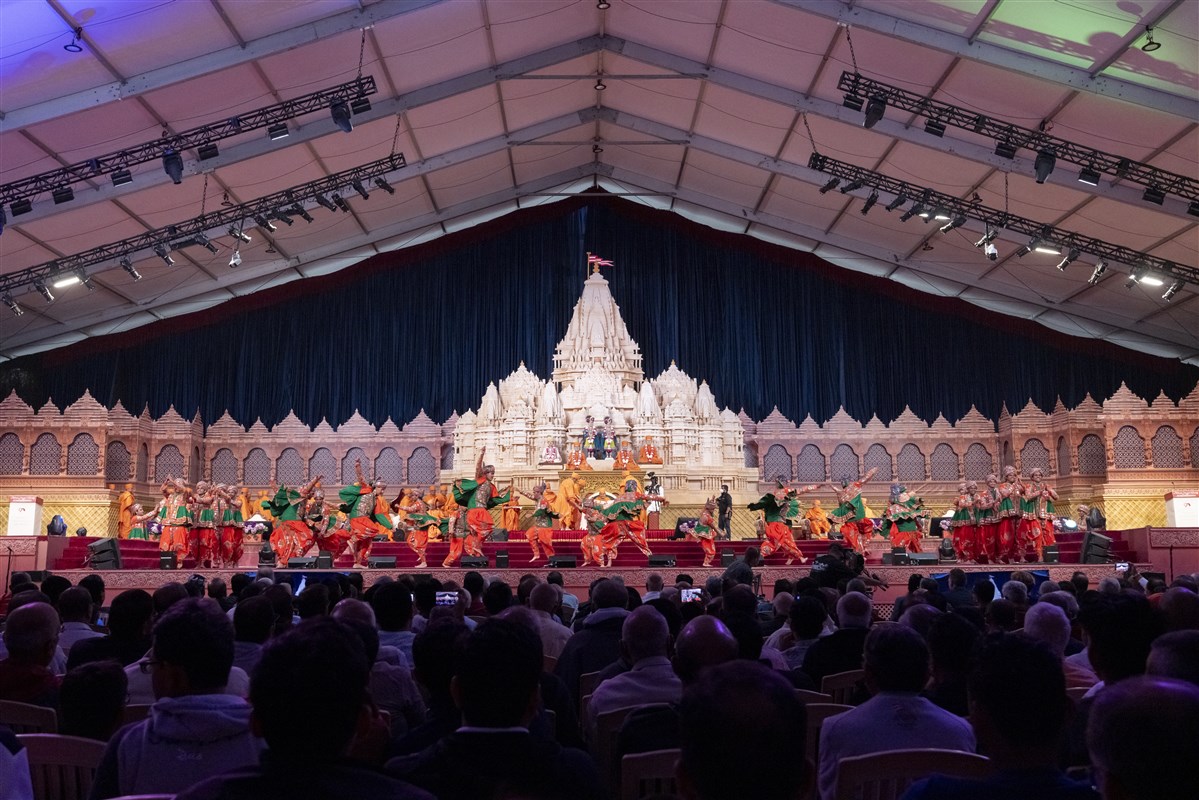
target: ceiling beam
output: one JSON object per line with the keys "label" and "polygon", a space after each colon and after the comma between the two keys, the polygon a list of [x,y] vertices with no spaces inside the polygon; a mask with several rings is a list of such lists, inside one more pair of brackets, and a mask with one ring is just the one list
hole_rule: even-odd
{"label": "ceiling beam", "polygon": [[1079,69],[1032,55],[902,19],[871,9],[847,5],[839,0],[773,0],[781,5],[845,24],[936,49],[960,57],[1027,75],[1082,91],[1123,101],[1189,119],[1199,118],[1199,102],[1192,97],[1165,92],[1117,78],[1091,74],[1085,69]]}
{"label": "ceiling beam", "polygon": [[381,0],[362,9],[340,13],[234,46],[135,75],[128,78],[16,109],[0,115],[0,133],[142,94],[186,80],[266,57],[349,31],[363,28],[437,4],[441,0]]}

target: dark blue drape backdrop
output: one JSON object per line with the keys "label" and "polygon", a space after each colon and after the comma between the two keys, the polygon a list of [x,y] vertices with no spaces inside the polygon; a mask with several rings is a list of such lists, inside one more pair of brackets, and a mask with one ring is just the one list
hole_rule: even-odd
{"label": "dark blue drape backdrop", "polygon": [[708,380],[719,402],[761,420],[775,406],[796,422],[809,414],[822,423],[843,405],[854,418],[892,420],[909,404],[918,417],[957,420],[973,405],[994,419],[1004,403],[1014,412],[1030,399],[1048,411],[1058,398],[1073,407],[1088,393],[1102,401],[1124,383],[1147,400],[1164,390],[1175,401],[1196,386],[1199,369],[1098,342],[1061,336],[1033,323],[993,314],[961,302],[923,295],[890,282],[840,270],[812,256],[706,228],[611,197],[586,197],[521,212],[419,248],[379,256],[333,276],[297,282],[219,308],[0,365],[0,393],[15,387],[26,402],[69,404],[87,388],[106,406],[119,401],[136,414],[147,404],[155,417],[172,405],[187,418],[198,410],[209,423],[228,409],[239,422],[275,424],[291,410],[311,426],[324,417],[336,427],[356,410],[373,423],[409,421],[422,408],[437,421],[477,405],[489,381],[504,377],[523,362],[544,379],[551,373],[553,348],[564,332],[585,277],[585,250],[616,261],[606,272],[631,334],[641,345],[647,377],[655,377],[673,360],[692,377]]}

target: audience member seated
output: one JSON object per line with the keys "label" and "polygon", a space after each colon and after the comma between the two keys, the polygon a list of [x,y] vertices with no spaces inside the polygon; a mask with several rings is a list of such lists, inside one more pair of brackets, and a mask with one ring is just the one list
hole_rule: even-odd
{"label": "audience member seated", "polygon": [[1147,663],[1146,674],[1161,677],[1166,677],[1186,681],[1199,686],[1199,630],[1181,630],[1167,633],[1154,640]]}
{"label": "audience member seated", "polygon": [[968,706],[967,687],[972,661],[972,652],[982,632],[961,614],[956,612],[939,615],[930,625],[926,639],[931,659],[931,677],[922,694],[926,698],[944,710],[961,717],[968,717]]}
{"label": "audience member seated", "polygon": [[943,595],[950,608],[967,607],[977,607],[978,603],[976,597],[967,587],[968,575],[963,569],[954,567],[948,574],[948,591]]}
{"label": "audience member seated", "polygon": [[[789,591],[777,591],[769,603],[762,602],[759,606],[759,624],[763,636],[768,638],[777,631],[788,627],[789,615],[795,598]],[[789,585],[790,581],[783,581]]]}
{"label": "audience member seated", "polygon": [[559,588],[548,583],[538,583],[530,593],[530,607],[537,619],[544,655],[548,657],[557,658],[565,647],[572,634],[569,628],[554,619],[553,612],[559,605]]}
{"label": "audience member seated", "polygon": [[107,742],[121,725],[127,692],[127,678],[120,664],[114,661],[88,662],[69,671],[62,679],[58,715],[58,734],[81,737]]}
{"label": "audience member seated", "polygon": [[403,657],[403,665],[410,669],[412,662],[412,642],[416,635],[411,629],[414,608],[411,593],[408,588],[397,582],[392,582],[385,585],[377,587],[370,600],[370,606],[374,612],[379,630],[379,645],[398,648]]}
{"label": "audience member seated", "polygon": [[450,687],[454,669],[454,659],[457,646],[469,632],[465,626],[450,620],[442,620],[429,626],[416,637],[413,644],[413,676],[423,689],[427,704],[426,721],[392,742],[388,752],[392,756],[405,755],[421,751],[457,730],[461,723],[461,716],[451,694]]}
{"label": "audience member seated", "polygon": [[862,593],[850,592],[837,600],[836,611],[839,628],[828,636],[820,638],[810,646],[804,658],[802,670],[819,688],[824,676],[861,668],[864,644],[868,633],[872,614],[871,599]]}
{"label": "audience member seated", "polygon": [[977,580],[971,588],[978,605],[979,609],[985,617],[989,605],[994,599],[998,587],[990,580]]}
{"label": "audience member seated", "polygon": [[[8,656],[0,661],[0,699],[55,708],[58,703],[60,680],[49,667],[56,653],[59,634],[59,618],[54,608],[45,602],[30,602],[16,607],[7,618],[3,636]],[[18,594],[13,604],[22,598]]]}
{"label": "audience member seated", "polygon": [[[1064,659],[1065,648],[1070,636],[1070,624],[1063,609],[1050,603],[1040,602],[1028,609],[1024,623],[1024,634],[1033,640],[1043,642],[1058,659]],[[1083,666],[1062,661],[1067,688],[1090,688],[1098,682],[1098,677]]]}
{"label": "audience member seated", "polygon": [[235,636],[233,665],[250,675],[261,656],[261,652],[271,633],[274,623],[274,613],[269,601],[260,596],[252,596],[234,605],[233,623]]}
{"label": "audience member seated", "polygon": [[261,744],[250,732],[250,708],[242,698],[224,694],[233,662],[234,636],[230,621],[213,601],[191,598],[175,601],[155,623],[150,661],[142,662],[150,674],[156,698],[148,718],[122,728],[109,742],[95,777],[90,800],[133,794],[180,792],[214,774],[255,763]]}
{"label": "audience member seated", "polygon": [[[1044,592],[1039,597],[1038,603],[1045,603],[1055,605],[1063,610],[1071,626],[1071,636],[1066,645],[1065,653],[1067,658],[1080,652],[1085,648],[1081,638],[1081,629],[1078,623],[1079,604],[1077,598],[1067,590],[1059,590],[1058,591]],[[1080,665],[1090,670],[1089,662]],[[1067,581],[1064,585],[1070,585]]]}
{"label": "audience member seated", "polygon": [[622,656],[632,665],[629,671],[604,681],[597,686],[585,711],[584,727],[589,741],[595,744],[596,722],[598,716],[617,709],[656,703],[672,703],[678,701],[682,691],[681,682],[674,672],[668,654],[670,638],[666,620],[657,610],[644,605],[631,613],[624,619],[621,642]]}
{"label": "audience member seated", "polygon": [[969,685],[970,721],[977,740],[978,752],[990,759],[996,773],[987,779],[967,779],[936,776],[912,785],[903,800],[1008,800],[1012,798],[1066,800],[1091,800],[1097,796],[1087,783],[1070,780],[1055,765],[1070,707],[1059,655],[1053,654],[1045,644],[1021,635],[997,635],[987,638],[980,647]]}
{"label": "audience member seated", "polygon": [[[227,611],[235,605],[235,598],[229,596],[228,586],[223,578],[215,577],[209,583],[207,589],[207,596],[217,602],[223,611]],[[236,573],[234,577],[238,574],[242,573]],[[235,585],[235,593],[237,588]]]}
{"label": "audience member seated", "polygon": [[1087,740],[1094,771],[1094,779],[1105,800],[1192,800],[1199,785],[1199,764],[1195,747],[1199,739],[1199,687],[1186,682],[1152,676],[1130,678],[1108,688],[1096,697],[1087,731]]}
{"label": "audience member seated", "polygon": [[805,759],[806,711],[785,679],[763,665],[740,660],[708,668],[684,693],[680,706],[681,756],[677,769],[679,792],[687,800],[728,800],[732,798],[752,798],[756,800],[795,800],[806,797],[811,787],[812,767]]}
{"label": "audience member seated", "polygon": [[48,597],[51,604],[56,606],[61,594],[72,586],[70,580],[62,576],[54,575],[48,575],[42,581],[40,591]]}
{"label": "audience member seated", "polygon": [[560,655],[554,673],[562,680],[574,701],[578,701],[579,677],[584,674],[600,671],[620,658],[620,641],[624,619],[630,614],[626,609],[627,593],[622,585],[604,578],[596,583],[591,592],[591,602],[595,610],[588,614],[581,627],[567,642]]}
{"label": "audience member seated", "polygon": [[429,800],[431,795],[348,759],[358,735],[371,724],[374,713],[367,690],[369,663],[360,638],[334,619],[317,618],[294,627],[267,643],[251,684],[252,726],[267,746],[258,763],[246,765],[208,779],[177,796],[176,800],[321,800],[334,797],[391,798],[398,800]]}
{"label": "audience member seated", "polygon": [[902,625],[887,625],[872,630],[865,642],[863,667],[867,686],[873,697],[852,710],[825,720],[821,729],[819,759],[819,796],[825,800],[833,800],[836,795],[837,769],[842,758],[909,748],[915,746],[974,752],[975,738],[969,723],[937,706],[919,695],[928,678],[928,650],[922,638],[914,631]]}
{"label": "audience member seated", "polygon": [[361,638],[366,656],[372,667],[369,683],[369,695],[377,709],[389,715],[390,722],[386,737],[389,742],[393,736],[400,735],[424,721],[425,705],[408,667],[377,660],[379,646],[378,632],[372,624],[348,617],[338,617],[339,621]]}
{"label": "audience member seated", "polygon": [[481,598],[486,615],[495,616],[513,604],[513,593],[510,585],[501,580],[492,580],[484,590]]}
{"label": "audience member seated", "polygon": [[757,566],[760,560],[760,552],[757,547],[751,546],[746,549],[743,555],[735,559],[725,571],[721,581],[721,586],[740,585],[752,586],[754,582],[753,568]]}
{"label": "audience member seated", "polygon": [[930,627],[936,619],[943,615],[942,611],[935,606],[927,602],[910,605],[897,622],[916,631],[922,638],[926,638]]}
{"label": "audience member seated", "polygon": [[14,733],[7,726],[0,725],[0,797],[4,800],[33,800],[34,796],[32,782],[27,754],[24,746]]}
{"label": "audience member seated", "polygon": [[482,624],[466,639],[457,657],[450,691],[461,712],[463,726],[422,752],[389,760],[387,771],[430,791],[441,800],[472,800],[497,796],[534,797],[544,800],[603,797],[602,783],[591,759],[581,751],[561,747],[555,742],[531,736],[527,728],[539,708],[538,690],[543,658],[539,637],[532,629],[512,620],[494,619]]}
{"label": "audience member seated", "polygon": [[472,570],[465,573],[463,577],[463,587],[470,595],[470,601],[466,610],[466,615],[479,616],[484,616],[487,612],[483,604],[482,596],[487,583],[481,573]]}
{"label": "audience member seated", "polygon": [[305,587],[296,598],[295,606],[297,614],[301,620],[328,615],[330,608],[330,595],[329,588],[323,584],[314,583]]}
{"label": "audience member seated", "polygon": [[[789,615],[790,646],[780,651],[789,669],[801,669],[807,653],[823,632],[827,616],[824,604],[813,597],[800,597],[792,603]],[[766,646],[770,645],[769,639]]]}
{"label": "audience member seated", "polygon": [[61,629],[59,639],[59,646],[68,657],[68,664],[73,645],[82,640],[104,636],[92,628],[93,608],[92,596],[87,589],[76,586],[65,590],[58,599],[57,608],[61,621]]}
{"label": "audience member seated", "polygon": [[140,589],[129,589],[117,595],[110,608],[108,623],[108,634],[102,637],[81,639],[71,650],[67,662],[68,670],[86,663],[108,660],[113,660],[126,667],[142,658],[151,647],[150,628],[153,611],[153,604],[150,594]]}
{"label": "audience member seated", "polygon": [[[42,603],[53,606],[50,598],[31,584],[25,584],[25,588],[18,592],[10,599],[8,607],[9,614],[21,607],[28,604]],[[64,651],[56,642],[49,667],[50,671],[56,676],[65,673],[67,660]],[[2,635],[0,635],[0,661],[8,657],[8,651]]]}
{"label": "audience member seated", "polygon": [[1167,589],[1161,596],[1158,606],[1163,616],[1166,630],[1170,631],[1190,629],[1199,629],[1199,595],[1194,591],[1177,586]]}
{"label": "audience member seated", "polygon": [[1005,633],[1017,630],[1020,626],[1017,606],[1011,601],[1004,598],[1000,598],[988,603],[984,615],[988,632],[993,633]]}

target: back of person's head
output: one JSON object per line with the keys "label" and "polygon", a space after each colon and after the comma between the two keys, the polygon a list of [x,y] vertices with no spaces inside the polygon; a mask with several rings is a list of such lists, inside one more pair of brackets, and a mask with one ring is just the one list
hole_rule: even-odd
{"label": "back of person's head", "polygon": [[1045,603],[1037,603],[1027,611],[1024,622],[1024,634],[1032,639],[1045,643],[1055,655],[1062,658],[1070,638],[1071,627],[1064,611],[1056,605]]}
{"label": "back of person's head", "polygon": [[1025,584],[1018,580],[1010,580],[1005,582],[1001,590],[1001,596],[1005,599],[1019,607],[1027,605],[1028,599],[1028,590]]}
{"label": "back of person's head", "polygon": [[971,588],[972,593],[982,606],[991,603],[995,596],[996,589],[995,584],[988,580],[978,580]]}
{"label": "back of person's head", "polygon": [[56,605],[59,597],[64,592],[72,586],[71,581],[63,576],[55,575],[49,575],[42,580],[40,591],[50,598],[51,604]]}
{"label": "back of person's head", "polygon": [[556,570],[548,573],[546,578],[546,582],[560,587],[564,587],[564,579],[561,572]]}
{"label": "back of person's head", "polygon": [[275,579],[275,575],[274,568],[270,566],[261,566],[256,569],[255,578],[257,580],[265,580],[273,583]]}
{"label": "back of person's head", "polygon": [[470,634],[465,625],[451,620],[441,620],[428,626],[414,638],[412,646],[413,676],[425,687],[432,701],[446,704],[450,702],[450,685],[454,672],[455,653],[461,639]]}
{"label": "back of person's head", "polygon": [[1075,596],[1064,590],[1059,590],[1041,594],[1037,604],[1044,603],[1054,605],[1060,608],[1066,615],[1067,619],[1072,621],[1076,619],[1079,611],[1079,603]]}
{"label": "back of person's head", "polygon": [[728,589],[722,596],[723,600],[723,616],[736,615],[752,616],[756,613],[758,601],[756,596],[751,588],[742,584],[738,584]]}
{"label": "back of person's head", "polygon": [[40,667],[48,666],[53,658],[59,635],[60,619],[52,605],[47,602],[30,602],[18,607],[8,615],[3,632],[3,639],[11,661],[21,664]]}
{"label": "back of person's head", "polygon": [[8,586],[9,591],[13,591],[18,587],[28,584],[32,584],[31,576],[28,572],[22,571],[16,571],[11,574]]}
{"label": "back of person's head", "polygon": [[240,597],[242,591],[253,582],[251,578],[247,573],[241,572],[235,572],[231,577],[229,583],[230,593],[235,597]]}
{"label": "back of person's head", "polygon": [[130,589],[122,592],[115,597],[110,608],[108,622],[109,636],[120,641],[135,641],[149,635],[149,624],[153,616],[153,601],[150,594],[140,589]]}
{"label": "back of person's head", "polygon": [[271,604],[264,596],[254,596],[246,599],[238,603],[235,607],[233,618],[235,641],[263,644],[269,638],[274,627],[275,618]]}
{"label": "back of person's head", "polygon": [[646,579],[646,592],[660,592],[664,585],[664,579],[659,573],[651,573]]}
{"label": "back of person's head", "polygon": [[173,604],[188,598],[187,590],[182,583],[172,581],[165,584],[154,591],[152,595],[153,615],[157,618],[166,612]]}
{"label": "back of person's head", "polygon": [[522,606],[527,606],[529,598],[534,588],[542,583],[540,579],[533,575],[527,575],[522,577],[518,585],[516,595],[518,604]]}
{"label": "back of person's head", "polygon": [[330,615],[335,619],[339,620],[352,619],[360,621],[372,627],[377,627],[377,621],[373,610],[367,602],[353,598],[348,598],[339,602],[333,609]]}
{"label": "back of person's head", "polygon": [[902,625],[883,625],[872,629],[866,639],[863,654],[863,661],[867,684],[874,690],[881,692],[920,692],[928,680],[929,652],[923,638],[912,629]]}
{"label": "back of person's head", "polygon": [[413,591],[415,608],[420,614],[427,619],[436,603],[436,594],[441,588],[441,582],[435,579],[418,582]]}
{"label": "back of person's head", "polygon": [[919,588],[930,593],[939,593],[939,586],[936,580],[930,577],[926,577],[921,579],[919,586]]}
{"label": "back of person's head", "polygon": [[323,616],[329,614],[330,598],[328,587],[322,584],[314,583],[305,588],[296,599],[296,611],[302,620],[318,616]]}
{"label": "back of person's head", "polygon": [[907,585],[907,590],[909,594],[916,591],[920,588],[921,581],[924,579],[922,575],[914,573],[908,576]]}
{"label": "back of person's head", "polygon": [[1199,686],[1199,630],[1181,630],[1165,633],[1153,641],[1146,667],[1146,674],[1183,680]]}
{"label": "back of person's head", "polygon": [[1079,620],[1088,637],[1088,655],[1092,666],[1098,676],[1108,684],[1143,673],[1152,642],[1162,630],[1161,618],[1143,594],[1125,592],[1117,594],[1100,594],[1080,608]]}
{"label": "back of person's head", "polygon": [[159,697],[219,692],[227,683],[234,656],[234,635],[232,623],[214,602],[196,598],[188,598],[172,605],[155,623],[153,634],[153,661],[158,662],[154,676],[155,695]]}
{"label": "back of person's head", "polygon": [[[1070,704],[1065,691],[1065,680],[1061,660],[1044,644],[1025,636],[994,634],[984,638],[976,652],[968,687],[970,714],[982,754],[997,750],[1053,750],[1065,724]],[[1031,724],[1030,709],[1036,709],[1037,724]]]}
{"label": "back of person's head", "polygon": [[[315,618],[290,629],[267,644],[251,679],[250,696],[256,730],[266,741],[272,753],[297,765],[334,760],[344,754],[352,740],[359,718],[368,699],[367,688],[370,666],[361,639],[344,625],[330,618]],[[313,735],[313,720],[319,720],[321,735]]]}
{"label": "back of person's head", "polygon": [[354,617],[341,617],[336,620],[361,640],[363,647],[363,652],[368,664],[373,665],[377,660],[380,647],[379,631],[376,627]]}
{"label": "back of person's head", "polygon": [[58,734],[93,739],[106,742],[122,723],[122,715],[128,692],[128,678],[121,665],[114,661],[98,661],[83,664],[68,671],[62,680],[59,697]]}
{"label": "back of person's head", "polygon": [[804,640],[817,638],[823,630],[827,617],[826,609],[822,601],[809,596],[799,598],[792,603],[789,615],[789,622],[792,633],[798,638]]}
{"label": "back of person's head", "polygon": [[779,578],[775,580],[773,591],[774,597],[781,593],[794,594],[794,585],[792,581],[786,578]]}
{"label": "back of person's head", "polygon": [[273,584],[265,588],[263,595],[272,605],[275,620],[273,633],[277,635],[285,631],[293,625],[294,602],[290,584],[283,584]]}
{"label": "back of person's head", "polygon": [[1107,687],[1095,697],[1088,720],[1087,741],[1097,784],[1104,798],[1126,798],[1130,800],[1187,800],[1194,798],[1199,784],[1199,760],[1194,757],[1195,742],[1199,742],[1199,687],[1187,682],[1143,675]]}
{"label": "back of person's head", "polygon": [[396,582],[390,582],[383,585],[376,585],[370,597],[370,605],[375,614],[379,629],[385,631],[402,631],[409,625],[413,614],[413,604],[412,595],[406,587]]}
{"label": "back of person's head", "polygon": [[91,596],[94,611],[98,610],[104,605],[106,586],[102,577],[94,572],[85,576],[79,580],[78,586],[87,590]]}
{"label": "back of person's head", "polygon": [[461,711],[464,724],[489,728],[526,726],[535,712],[539,697],[539,682],[542,671],[543,653],[541,639],[534,631],[518,622],[500,619],[489,619],[480,625],[465,641],[455,657],[455,673],[452,685],[455,700]]}
{"label": "back of person's head", "polygon": [[1022,583],[1030,594],[1035,585],[1035,578],[1032,573],[1026,570],[1014,570],[1010,576],[1011,579]]}
{"label": "back of person's head", "polygon": [[704,615],[695,618],[684,625],[677,638],[672,664],[675,672],[684,684],[693,683],[707,668],[739,658],[739,643],[724,623],[714,616]]}
{"label": "back of person's head", "polygon": [[[724,590],[724,583],[719,576],[709,576],[704,583],[704,589],[711,598],[719,597]],[[734,585],[730,578],[729,586]]]}
{"label": "back of person's head", "polygon": [[933,622],[944,613],[930,603],[919,603],[905,609],[898,622],[914,630],[924,638],[927,638],[928,631]]}
{"label": "back of person's head", "polygon": [[790,592],[784,591],[775,594],[771,602],[773,614],[777,617],[787,617],[794,602],[794,597]]}
{"label": "back of person's head", "polygon": [[206,587],[206,580],[203,576],[196,574],[192,574],[184,584],[185,589],[189,597],[197,598],[204,596]]}
{"label": "back of person's head", "polygon": [[1081,594],[1089,589],[1089,578],[1086,573],[1079,571],[1075,571],[1071,577],[1070,582],[1074,587],[1077,594]]}
{"label": "back of person's head", "polygon": [[489,615],[496,615],[509,607],[513,602],[513,594],[511,586],[502,580],[497,580],[490,583],[483,591],[482,602]]}
{"label": "back of person's head", "polygon": [[963,569],[954,567],[956,568],[951,569],[948,575],[948,585],[951,587],[965,587],[967,580],[967,574]]}
{"label": "back of person's head", "polygon": [[955,675],[964,677],[969,672],[973,650],[981,634],[980,628],[960,613],[955,612],[938,615],[930,624],[925,638],[930,653],[932,668],[935,674],[942,676]]}
{"label": "back of person's head", "polygon": [[1199,629],[1199,594],[1182,587],[1168,588],[1162,595],[1159,604],[1166,629],[1170,631],[1192,629]]}
{"label": "back of person's head", "polygon": [[670,599],[662,597],[652,599],[644,604],[644,606],[657,610],[664,618],[671,636],[677,637],[683,624],[682,615],[677,605]]}
{"label": "back of person's head", "polygon": [[[727,800],[731,798],[754,798],[758,800],[792,800],[803,796],[811,781],[811,771],[804,759],[806,733],[806,709],[796,696],[793,687],[778,673],[760,664],[739,660],[710,667],[684,693],[679,707],[681,758],[677,768],[682,795],[700,800]],[[786,768],[749,768],[752,764],[791,765]]]}
{"label": "back of person's head", "polygon": [[868,627],[871,621],[872,607],[870,598],[865,594],[854,592],[849,592],[840,598],[836,604],[837,621],[841,628],[861,628]]}
{"label": "back of person's head", "polygon": [[744,555],[744,559],[747,564],[754,565],[760,560],[760,550],[755,546],[750,545],[746,550]]}
{"label": "back of person's head", "polygon": [[627,592],[623,586],[609,579],[602,579],[592,587],[591,600],[595,609],[610,608],[626,608],[628,600]]}
{"label": "back of person's head", "polygon": [[1017,628],[1017,606],[1009,600],[1001,598],[989,603],[985,614],[986,620],[995,631],[1011,632]]}
{"label": "back of person's head", "polygon": [[471,570],[465,573],[463,577],[463,588],[470,592],[472,599],[476,600],[480,599],[486,585],[484,578],[478,571]]}
{"label": "back of person's head", "polygon": [[1100,580],[1097,586],[1097,590],[1103,594],[1117,594],[1121,591],[1122,587],[1119,579],[1112,576],[1106,576]]}
{"label": "back of person's head", "polygon": [[657,610],[649,606],[642,606],[633,611],[625,618],[622,628],[621,644],[622,650],[632,664],[651,657],[665,657],[668,652],[670,636],[667,621]]}
{"label": "back of person's head", "polygon": [[559,603],[559,596],[560,588],[550,583],[539,583],[530,591],[529,607],[534,610],[552,613]]}
{"label": "back of person's head", "polygon": [[1060,591],[1060,585],[1057,581],[1049,580],[1044,580],[1037,587],[1037,594],[1040,596],[1054,592]]}
{"label": "back of person's head", "polygon": [[66,590],[59,596],[56,606],[62,623],[73,622],[82,622],[86,623],[90,621],[93,603],[91,594],[85,589],[76,586]]}
{"label": "back of person's head", "polygon": [[207,589],[207,595],[214,600],[221,600],[228,596],[228,587],[224,579],[217,577],[213,577],[209,582]]}

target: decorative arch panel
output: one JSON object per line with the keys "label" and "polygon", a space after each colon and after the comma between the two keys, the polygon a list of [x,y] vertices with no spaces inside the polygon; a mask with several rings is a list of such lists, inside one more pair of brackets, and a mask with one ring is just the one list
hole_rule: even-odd
{"label": "decorative arch panel", "polygon": [[17,434],[9,432],[0,437],[0,475],[20,475],[22,471],[24,455],[24,446]]}
{"label": "decorative arch panel", "polygon": [[959,471],[957,454],[950,444],[942,442],[934,448],[930,458],[931,476],[933,480],[944,481],[954,481],[959,480]]}
{"label": "decorative arch panel", "polygon": [[980,443],[975,442],[969,446],[963,458],[964,477],[968,480],[985,481],[987,475],[992,472],[993,466],[991,453]]}
{"label": "decorative arch panel", "polygon": [[1152,442],[1153,467],[1179,469],[1183,468],[1182,440],[1175,429],[1170,426],[1161,426],[1154,436]]}
{"label": "decorative arch panel", "polygon": [[128,449],[122,441],[112,440],[107,445],[105,449],[105,481],[111,483],[129,482],[132,476],[132,456]]}
{"label": "decorative arch panel", "polygon": [[1040,468],[1047,476],[1050,472],[1049,451],[1040,439],[1032,438],[1025,443],[1021,451],[1021,468],[1026,476],[1034,469]]}
{"label": "decorative arch panel", "polygon": [[305,462],[297,450],[293,448],[286,448],[281,453],[276,465],[276,481],[280,484],[294,487],[301,486],[307,482],[305,475]]}
{"label": "decorative arch panel", "polygon": [[67,474],[77,476],[94,475],[99,472],[99,447],[95,440],[90,434],[84,432],[77,435],[67,449]]}
{"label": "decorative arch panel", "polygon": [[238,470],[238,460],[231,450],[227,448],[221,448],[210,461],[210,474],[214,482],[224,484],[234,484],[238,482],[237,474]]}
{"label": "decorative arch panel", "polygon": [[155,459],[155,468],[154,479],[156,483],[161,483],[169,477],[178,478],[184,478],[184,458],[180,450],[173,443],[162,446]]}
{"label": "decorative arch panel", "polygon": [[[403,460],[394,448],[386,447],[381,451],[374,464],[374,474],[388,485],[395,486],[404,483],[403,472]],[[424,450],[432,458],[431,452],[424,448],[419,448]],[[428,485],[427,481],[420,481],[421,485]]]}
{"label": "decorative arch panel", "polygon": [[1106,457],[1105,450],[1102,440],[1097,435],[1089,434],[1082,439],[1078,448],[1079,474],[1083,476],[1103,476],[1106,472]]}
{"label": "decorative arch panel", "polygon": [[1141,469],[1145,467],[1144,441],[1136,429],[1131,426],[1124,426],[1119,431],[1113,441],[1114,457],[1114,467],[1121,469]]}
{"label": "decorative arch panel", "polygon": [[437,477],[437,461],[431,452],[426,447],[417,447],[410,456],[407,463],[409,483],[416,486],[425,486],[433,484]]}
{"label": "decorative arch panel", "polygon": [[926,472],[926,465],[924,453],[915,444],[907,443],[900,451],[897,457],[897,478],[902,481],[920,481],[925,480]]}
{"label": "decorative arch panel", "polygon": [[782,475],[786,481],[792,478],[792,466],[791,457],[787,449],[782,444],[772,444],[762,460],[762,470],[763,478],[767,481],[773,481],[776,476]]}
{"label": "decorative arch panel", "polygon": [[356,447],[352,447],[346,454],[342,460],[341,465],[341,477],[343,485],[350,485],[356,483],[357,479],[356,475],[355,464],[360,461],[362,462],[362,469],[367,478],[373,477],[368,474],[371,466],[371,462],[363,449]]}
{"label": "decorative arch panel", "polygon": [[271,482],[271,459],[262,448],[254,448],[247,455],[244,461],[244,481],[246,485],[255,486],[268,486]]}
{"label": "decorative arch panel", "polygon": [[830,463],[829,467],[832,478],[838,481],[844,478],[855,481],[859,476],[859,464],[857,454],[850,445],[842,443],[836,447],[830,458]]}
{"label": "decorative arch panel", "polygon": [[803,447],[797,459],[797,471],[795,477],[800,481],[806,483],[827,481],[824,454],[815,444],[808,444]]}

